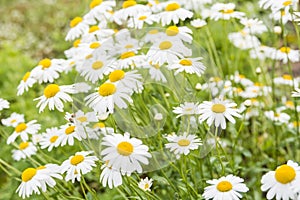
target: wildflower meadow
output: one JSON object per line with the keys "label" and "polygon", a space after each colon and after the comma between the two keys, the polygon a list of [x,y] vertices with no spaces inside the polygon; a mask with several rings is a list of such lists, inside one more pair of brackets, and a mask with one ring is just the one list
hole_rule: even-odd
{"label": "wildflower meadow", "polygon": [[232,1],[212,0],[128,0],[124,1],[108,0],[42,0],[36,1],[14,0],[1,0],[0,5],[1,20],[0,25],[0,143],[1,147],[0,168],[0,199],[93,200],[119,200],[123,199],[156,200],[180,199],[187,200],[265,200],[300,200],[300,95],[300,16],[298,0],[236,0]]}

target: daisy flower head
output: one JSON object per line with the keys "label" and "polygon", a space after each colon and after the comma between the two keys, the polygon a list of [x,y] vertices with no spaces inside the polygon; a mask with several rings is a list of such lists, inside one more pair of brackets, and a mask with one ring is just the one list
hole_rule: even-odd
{"label": "daisy flower head", "polygon": [[149,25],[152,25],[156,20],[152,14],[151,12],[147,12],[145,13],[140,13],[134,17],[133,17],[128,20],[128,24],[127,25],[129,28],[142,29],[145,23]]}
{"label": "daisy flower head", "polygon": [[204,72],[206,68],[202,62],[200,60],[204,59],[201,57],[197,57],[199,58],[185,58],[178,60],[177,58],[177,61],[167,66],[171,70],[176,70],[174,74],[176,75],[181,72],[184,72],[190,74],[196,74],[197,76],[201,76]]}
{"label": "daisy flower head", "polygon": [[1,98],[0,99],[0,111],[4,109],[10,108],[9,107],[10,103],[6,100]]}
{"label": "daisy flower head", "polygon": [[165,144],[165,147],[175,154],[177,159],[179,159],[182,154],[187,155],[191,152],[189,151],[192,150],[198,149],[199,146],[203,144],[202,143],[200,139],[195,135],[189,134],[186,132],[184,132],[183,135],[178,136],[174,134],[167,135],[166,138],[167,139],[169,143]]}
{"label": "daisy flower head", "polygon": [[283,123],[284,124],[288,124],[289,120],[290,120],[290,116],[289,115],[278,110],[277,112],[271,111],[265,111],[264,113],[267,118],[275,122],[277,122],[281,124]]}
{"label": "daisy flower head", "polygon": [[112,167],[112,169],[119,170],[124,176],[125,174],[129,175],[136,170],[138,173],[142,173],[142,168],[141,163],[147,166],[149,162],[148,159],[152,157],[148,150],[149,150],[148,146],[142,144],[141,140],[134,138],[130,138],[130,133],[124,133],[124,135],[118,134],[114,134],[106,135],[103,139],[102,145],[106,146],[101,153],[104,161],[108,161],[108,165]]}
{"label": "daisy flower head", "polygon": [[262,21],[256,18],[253,19],[243,18],[240,21],[240,23],[244,25],[244,27],[243,31],[247,33],[254,34],[261,34],[267,31],[267,27],[264,25]]}
{"label": "daisy flower head", "polygon": [[87,17],[83,19],[84,18],[78,17],[74,17],[70,22],[70,28],[71,28],[68,32],[65,38],[66,41],[71,41],[77,38],[89,30],[89,25],[91,25],[95,23],[96,21],[94,19],[90,18],[88,19]]}
{"label": "daisy flower head", "polygon": [[108,12],[112,12],[114,7],[116,6],[116,1],[112,0],[107,1],[99,0],[92,0],[89,5],[90,9],[90,10],[85,16],[85,18],[90,18],[95,19],[101,22],[102,21],[106,19],[106,13]]}
{"label": "daisy flower head", "polygon": [[153,181],[153,179],[149,179],[148,177],[145,178],[140,180],[139,184],[138,182],[138,187],[145,191],[151,191],[151,189],[150,189],[152,185]]}
{"label": "daisy flower head", "polygon": [[78,127],[73,124],[64,124],[66,125],[62,125],[59,130],[59,136],[55,142],[61,146],[63,146],[67,144],[72,146],[73,144],[74,146],[74,139],[76,139],[80,141],[82,140],[80,136]]}
{"label": "daisy flower head", "polygon": [[12,150],[13,158],[14,160],[18,161],[22,159],[24,159],[28,157],[32,157],[31,156],[36,154],[37,150],[36,146],[31,142],[21,142],[19,145],[18,149],[16,150],[17,149]]}
{"label": "daisy flower head", "polygon": [[292,76],[288,74],[285,74],[280,77],[275,77],[274,79],[274,83],[280,85],[284,85],[298,87],[299,82],[297,82],[299,81],[295,79],[294,80]]}
{"label": "daisy flower head", "polygon": [[64,108],[63,102],[71,102],[73,101],[70,95],[68,94],[72,94],[75,93],[74,86],[72,85],[66,85],[60,86],[56,84],[48,84],[44,90],[44,95],[40,97],[34,99],[34,101],[40,100],[39,101],[36,107],[39,107],[39,113],[43,111],[48,104],[49,110],[53,110],[56,108],[58,111],[63,112],[63,108]]}
{"label": "daisy flower head", "polygon": [[149,71],[150,76],[152,80],[156,81],[167,82],[167,80],[163,72],[162,71],[162,66],[161,66],[158,64],[152,64],[151,60],[150,62],[146,62],[143,64],[143,68],[148,69]]}
{"label": "daisy flower head", "polygon": [[243,182],[245,181],[241,178],[230,174],[231,175],[224,176],[218,179],[208,180],[207,183],[211,185],[204,188],[204,190],[203,197],[207,200],[213,199],[232,200],[237,200],[243,197],[241,193],[246,193],[249,189]]}
{"label": "daisy flower head", "polygon": [[293,17],[291,13],[290,12],[289,7],[285,7],[284,9],[278,10],[272,12],[269,17],[272,19],[273,19],[280,22],[280,23],[285,24],[288,22],[293,20]]}
{"label": "daisy flower head", "polygon": [[9,144],[15,141],[18,136],[20,136],[22,140],[23,141],[27,141],[29,139],[28,134],[32,134],[31,135],[35,134],[40,130],[41,126],[42,125],[35,123],[37,122],[36,120],[32,120],[32,121],[26,123],[24,122],[19,123],[15,128],[14,132],[9,136],[7,140],[7,144]]}
{"label": "daisy flower head", "polygon": [[41,149],[49,148],[48,149],[48,151],[50,151],[54,148],[52,147],[58,147],[59,145],[59,143],[57,143],[57,139],[58,139],[60,133],[59,132],[58,128],[54,127],[52,128],[47,128],[45,133],[42,134],[42,138],[40,139],[39,144],[41,145]]}
{"label": "daisy flower head", "polygon": [[200,123],[201,123],[207,119],[207,123],[210,127],[214,122],[215,127],[221,127],[222,129],[226,129],[226,119],[228,119],[233,124],[237,121],[232,117],[236,117],[241,118],[241,114],[240,116],[238,108],[234,108],[238,105],[227,100],[215,99],[212,101],[205,101],[199,105],[199,115],[200,113],[199,119]]}
{"label": "daisy flower head", "polygon": [[193,34],[192,30],[185,26],[177,27],[179,26],[170,26],[165,30],[165,34],[172,40],[172,38],[174,39],[178,39],[185,42],[192,43],[193,38],[192,35]]}
{"label": "daisy flower head", "polygon": [[226,20],[228,20],[232,18],[236,18],[238,19],[242,18],[245,14],[246,13],[236,11],[234,10],[235,8],[235,4],[233,3],[226,3],[228,4],[220,3],[215,3],[211,8],[211,12],[210,17],[211,19],[217,21],[221,19]]}
{"label": "daisy flower head", "polygon": [[93,152],[91,151],[80,151],[82,152],[78,152],[74,155],[69,157],[70,158],[66,160],[62,163],[61,168],[61,173],[63,173],[67,172],[65,179],[67,181],[71,180],[73,184],[76,181],[74,180],[80,181],[81,175],[83,175],[89,173],[91,170],[92,172],[93,167],[96,167],[96,163],[95,162],[99,159],[95,156],[91,156],[89,155]]}
{"label": "daisy flower head", "polygon": [[267,192],[267,199],[273,199],[276,195],[276,200],[286,199],[297,199],[297,190],[299,190],[300,180],[300,168],[298,164],[290,160],[287,163],[277,167],[275,171],[270,171],[264,175],[263,176],[261,180],[262,185],[260,189],[264,192]]}
{"label": "daisy flower head", "polygon": [[17,90],[17,96],[18,96],[22,95],[26,90],[26,93],[29,89],[30,88],[38,81],[31,76],[31,72],[26,72],[17,88],[18,92]]}
{"label": "daisy flower head", "polygon": [[73,121],[75,125],[84,126],[88,125],[91,122],[98,122],[97,116],[95,112],[91,111],[93,112],[87,112],[85,113],[81,110],[79,110],[71,116],[73,117],[72,121]]}
{"label": "daisy flower head", "polygon": [[100,181],[104,187],[108,186],[111,190],[113,187],[117,187],[121,185],[122,185],[122,176],[119,170],[112,168],[113,167],[107,164],[110,162],[106,161],[104,165],[101,166],[102,171],[100,177]]}
{"label": "daisy flower head", "polygon": [[60,174],[60,166],[59,166],[56,164],[47,164],[44,166],[40,166],[36,168],[38,176],[38,179],[41,185],[41,190],[44,192],[46,192],[47,188],[47,186],[51,187],[51,188],[55,186],[56,184],[56,180],[55,182],[54,178],[61,179],[62,179],[62,176]]}
{"label": "daisy flower head", "polygon": [[178,115],[175,117],[178,118],[185,115],[195,115],[199,114],[199,107],[198,109],[199,103],[188,102],[184,102],[182,105],[181,103],[179,107],[173,107],[173,112]]}
{"label": "daisy flower head", "polygon": [[4,119],[1,120],[2,124],[6,126],[15,127],[19,124],[23,122],[25,122],[24,115],[25,114],[19,114],[14,112],[14,113],[11,114],[8,118]]}
{"label": "daisy flower head", "polygon": [[230,33],[228,34],[228,38],[230,41],[234,46],[243,50],[255,48],[257,48],[260,46],[260,42],[258,38],[255,36],[242,30],[242,31]]}
{"label": "daisy flower head", "polygon": [[279,50],[278,49],[274,55],[273,59],[279,60],[283,62],[285,64],[289,62],[287,61],[293,62],[291,63],[299,62],[300,58],[300,51],[298,50],[294,50],[289,47],[282,46]]}

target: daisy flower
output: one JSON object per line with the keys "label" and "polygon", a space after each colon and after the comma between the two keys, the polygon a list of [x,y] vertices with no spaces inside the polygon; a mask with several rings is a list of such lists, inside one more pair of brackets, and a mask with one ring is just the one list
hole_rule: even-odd
{"label": "daisy flower", "polygon": [[245,14],[246,13],[236,11],[234,10],[235,8],[235,4],[231,3],[223,4],[225,3],[215,3],[211,8],[211,13],[210,18],[216,21],[220,20],[218,19],[228,20],[232,18],[238,18],[238,19],[242,18]]}
{"label": "daisy flower", "polygon": [[36,154],[37,150],[36,146],[33,143],[29,142],[21,142],[19,145],[19,149],[17,150],[12,150],[13,158],[14,160],[18,161],[22,159],[24,159],[28,157],[32,157],[31,156]]}
{"label": "daisy flower", "polygon": [[274,111],[265,111],[264,113],[267,118],[275,122],[277,122],[287,124],[289,122],[290,118],[290,116],[288,114],[278,111],[274,113]]}
{"label": "daisy flower", "polygon": [[85,31],[86,33],[88,29],[89,31],[89,24],[94,24],[96,21],[93,19],[92,18],[88,19],[86,18],[84,19],[80,17],[75,17],[70,21],[70,25],[71,29],[68,32],[65,39],[66,41],[70,41],[75,39],[82,35]]}
{"label": "daisy flower", "polygon": [[98,120],[95,112],[89,112],[85,113],[81,110],[78,110],[77,112],[73,114],[73,118],[72,122],[73,121],[75,125],[85,126],[89,124],[91,122],[98,122]]}
{"label": "daisy flower", "polygon": [[119,170],[123,175],[125,174],[129,175],[136,170],[138,173],[142,173],[142,168],[141,163],[147,165],[149,164],[148,158],[152,157],[148,150],[149,148],[145,145],[143,145],[141,140],[134,138],[130,138],[130,133],[123,133],[125,135],[117,134],[106,135],[103,139],[102,145],[108,146],[102,150],[101,155],[104,156],[103,159],[104,161],[108,161],[108,165],[112,167],[112,169]]}
{"label": "daisy flower", "polygon": [[148,177],[145,178],[140,180],[139,184],[138,182],[138,187],[145,191],[151,191],[151,189],[150,189],[152,185],[153,179],[149,179]]}
{"label": "daisy flower", "polygon": [[59,143],[57,143],[57,140],[59,136],[59,132],[57,127],[52,127],[54,128],[47,128],[45,133],[42,134],[42,138],[40,139],[39,144],[41,145],[41,149],[49,148],[48,149],[48,151],[50,151],[55,147],[59,146]]}
{"label": "daisy flower", "polygon": [[299,62],[300,56],[299,50],[294,50],[288,47],[281,47],[279,50],[278,49],[274,55],[273,59],[279,60],[283,62],[285,64],[289,61],[293,63],[295,62]]}
{"label": "daisy flower", "polygon": [[201,57],[197,57],[199,58],[184,58],[177,61],[167,66],[171,70],[176,70],[174,74],[176,75],[181,72],[185,72],[189,74],[196,74],[197,76],[201,76],[204,72],[206,68],[200,60],[204,59]]}
{"label": "daisy flower", "polygon": [[198,109],[199,104],[198,103],[188,102],[184,102],[182,105],[181,103],[179,107],[173,107],[173,112],[178,115],[175,117],[178,118],[185,115],[194,115],[199,114],[199,107]]}
{"label": "daisy flower", "polygon": [[255,48],[257,48],[260,46],[260,42],[258,38],[256,36],[252,35],[249,33],[242,31],[238,32],[236,32],[230,33],[228,34],[228,38],[230,41],[234,46],[243,50]]}
{"label": "daisy flower", "polygon": [[71,102],[73,101],[70,95],[69,94],[75,93],[73,85],[66,85],[60,86],[56,84],[48,84],[44,90],[44,95],[40,97],[34,99],[34,101],[40,100],[39,101],[36,107],[40,107],[39,109],[39,113],[43,111],[48,104],[49,110],[54,110],[55,107],[58,111],[63,112],[63,108],[64,108],[63,102]]}
{"label": "daisy flower", "polygon": [[51,83],[55,81],[53,80],[59,78],[59,73],[61,73],[62,72],[64,68],[63,67],[65,64],[65,60],[61,59],[53,59],[51,60],[47,58],[41,60],[37,66],[31,71],[30,76],[32,78],[37,80],[39,84],[44,83],[50,82]]}
{"label": "daisy flower", "polygon": [[80,141],[81,141],[81,138],[79,133],[78,132],[80,131],[77,126],[72,125],[74,124],[68,125],[70,124],[64,124],[66,125],[62,125],[59,130],[59,137],[57,139],[56,143],[60,145],[61,146],[63,146],[67,144],[71,146],[74,144],[74,138]]}
{"label": "daisy flower", "polygon": [[113,11],[113,7],[117,6],[116,5],[116,1],[112,0],[107,1],[97,0],[92,0],[90,4],[89,3],[90,10],[85,16],[85,18],[90,18],[95,19],[101,22],[102,21],[106,18],[105,15],[106,12],[110,12]]}
{"label": "daisy flower", "polygon": [[14,113],[11,114],[10,117],[1,120],[2,124],[6,126],[15,127],[19,124],[23,122],[25,122],[24,115],[25,114],[19,114],[14,112]]}
{"label": "daisy flower", "polygon": [[27,123],[23,122],[22,122],[18,124],[15,128],[14,132],[9,136],[7,140],[7,144],[9,144],[15,141],[18,136],[20,136],[22,140],[22,141],[26,141],[30,138],[28,138],[28,134],[32,134],[31,135],[35,134],[40,130],[41,126],[41,125],[36,123],[37,121],[38,120],[33,120]]}
{"label": "daisy flower", "polygon": [[140,13],[134,17],[130,18],[128,21],[127,27],[128,26],[130,28],[138,29],[142,29],[145,23],[149,25],[152,25],[155,20],[156,22],[156,20],[153,16],[151,12],[148,12],[144,13]]}
{"label": "daisy flower", "polygon": [[93,167],[96,167],[96,163],[95,162],[99,159],[95,156],[88,156],[93,152],[91,151],[80,151],[82,152],[78,152],[73,156],[69,157],[69,159],[64,161],[61,166],[61,173],[63,173],[67,172],[65,179],[67,181],[71,180],[73,184],[76,181],[74,180],[80,181],[81,175],[83,175],[89,173],[91,170],[92,172]]}
{"label": "daisy flower", "polygon": [[241,193],[246,193],[249,189],[243,182],[245,181],[241,178],[230,174],[224,177],[224,176],[218,179],[208,180],[207,183],[211,185],[204,188],[204,190],[203,197],[207,200],[211,199],[230,200],[237,200],[243,197]]}
{"label": "daisy flower", "polygon": [[192,150],[198,149],[199,146],[203,144],[202,143],[200,139],[195,135],[189,134],[186,132],[184,132],[183,135],[178,136],[174,134],[166,136],[166,140],[167,139],[169,143],[165,144],[166,149],[167,148],[176,155],[176,158],[179,159],[182,154],[187,155],[191,152],[189,151]]}
{"label": "daisy flower", "polygon": [[119,59],[115,62],[112,65],[113,68],[117,69],[138,68],[142,67],[142,63],[144,63],[145,59],[145,55],[138,55],[133,51],[127,51],[120,54],[118,55]]}
{"label": "daisy flower", "polygon": [[91,90],[91,86],[88,84],[84,82],[78,82],[80,83],[75,83],[74,86],[75,93],[86,93],[90,91]]}
{"label": "daisy flower", "polygon": [[300,168],[298,164],[290,160],[287,163],[277,167],[276,171],[271,171],[267,173],[262,177],[261,182],[262,183],[261,190],[264,192],[268,191],[267,192],[267,199],[273,199],[276,195],[276,200],[285,199],[283,200],[292,199],[297,199],[296,192],[296,190],[299,190],[300,180]]}
{"label": "daisy flower", "polygon": [[298,81],[294,79],[294,81],[292,76],[288,74],[285,74],[280,77],[276,77],[274,78],[274,82],[275,84],[284,85],[293,86],[297,88],[298,86]]}
{"label": "daisy flower", "polygon": [[26,90],[26,93],[29,89],[30,88],[35,84],[37,80],[32,77],[30,72],[27,72],[23,77],[20,83],[17,88],[18,92],[17,90],[17,96],[18,96],[22,95]]}
{"label": "daisy flower", "polygon": [[158,64],[153,65],[151,61],[150,62],[146,62],[143,64],[143,68],[149,69],[149,73],[151,78],[152,79],[156,81],[167,82],[167,80],[161,69],[163,69],[161,68],[163,67]]}
{"label": "daisy flower", "polygon": [[234,108],[238,105],[235,103],[231,103],[231,102],[227,100],[216,99],[212,101],[205,101],[199,105],[199,115],[200,113],[199,119],[200,123],[201,123],[207,119],[207,123],[210,127],[214,122],[215,127],[221,127],[222,129],[226,129],[226,119],[228,119],[231,123],[235,124],[235,120],[232,116],[236,117],[241,118],[241,115],[237,112],[239,112],[238,109]]}
{"label": "daisy flower", "polygon": [[195,28],[201,28],[205,26],[206,24],[207,26],[207,22],[204,20],[199,19],[195,19],[190,22],[191,26],[193,26]]}
{"label": "daisy flower", "polygon": [[0,98],[0,111],[4,109],[9,108],[9,104],[10,104],[7,100]]}
{"label": "daisy flower", "polygon": [[244,27],[243,31],[247,33],[254,34],[261,34],[267,31],[267,27],[264,25],[262,21],[258,19],[254,19],[242,18],[240,21],[240,23],[244,25]]}
{"label": "daisy flower", "polygon": [[101,167],[102,171],[100,177],[100,181],[104,187],[108,186],[111,190],[113,187],[117,187],[121,185],[122,185],[122,176],[119,170],[113,169],[112,166],[108,166],[108,161],[103,165]]}
{"label": "daisy flower", "polygon": [[192,35],[193,34],[192,30],[185,26],[180,27],[174,26],[170,26],[166,29],[165,34],[170,37],[170,40],[174,39],[178,39],[183,41],[185,42],[192,43],[193,38]]}

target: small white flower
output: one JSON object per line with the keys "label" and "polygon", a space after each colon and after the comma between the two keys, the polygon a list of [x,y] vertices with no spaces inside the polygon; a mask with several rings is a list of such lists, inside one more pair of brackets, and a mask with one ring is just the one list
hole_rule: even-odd
{"label": "small white flower", "polygon": [[100,177],[100,181],[104,187],[108,186],[111,190],[113,187],[117,187],[121,185],[122,185],[122,176],[120,172],[120,171],[115,169],[110,166],[108,166],[108,161],[101,167],[102,171]]}
{"label": "small white flower", "polygon": [[195,19],[190,22],[193,27],[197,28],[201,28],[205,26],[206,24],[207,26],[207,22],[204,20],[199,19]]}
{"label": "small white flower", "polygon": [[223,4],[225,3],[216,3],[211,7],[211,11],[210,18],[216,21],[220,19],[227,20],[228,20],[232,18],[237,18],[239,19],[245,15],[245,13],[236,11],[234,10],[235,8],[235,4],[231,3]]}
{"label": "small white flower", "polygon": [[151,189],[150,189],[152,185],[153,179],[149,179],[148,177],[145,178],[140,180],[139,184],[138,182],[138,187],[145,191],[151,191]]}
{"label": "small white flower", "polygon": [[56,142],[61,146],[63,146],[67,144],[72,146],[73,144],[74,146],[74,138],[80,141],[82,140],[79,133],[81,130],[77,129],[79,128],[73,125],[75,124],[64,124],[66,125],[62,125],[59,130],[59,137],[58,137]]}
{"label": "small white flower", "polygon": [[291,117],[287,114],[279,111],[276,112],[272,111],[265,111],[264,113],[266,117],[275,122],[277,122],[287,124],[289,122],[290,118]]}
{"label": "small white flower", "polygon": [[27,72],[23,77],[20,83],[17,88],[18,92],[17,90],[17,96],[22,95],[26,90],[26,93],[29,89],[30,88],[38,81],[32,77],[30,72]]}
{"label": "small white flower", "polygon": [[9,104],[10,104],[7,100],[0,98],[0,111],[4,109],[9,108]]}
{"label": "small white flower", "polygon": [[7,140],[7,144],[9,144],[15,141],[18,136],[20,136],[22,140],[23,141],[27,141],[29,139],[28,134],[32,134],[31,135],[35,134],[40,130],[41,126],[40,124],[36,124],[37,121],[35,120],[33,120],[27,123],[23,122],[22,122],[18,124],[15,128],[14,132],[9,136]]}
{"label": "small white flower", "polygon": [[171,70],[176,70],[174,74],[176,75],[179,73],[184,72],[190,74],[196,74],[197,76],[201,76],[204,72],[206,68],[202,62],[200,60],[204,59],[201,57],[197,57],[199,58],[184,58],[176,61],[168,65],[168,68]]}
{"label": "small white flower", "polygon": [[173,111],[175,114],[179,114],[175,117],[178,118],[184,115],[194,115],[199,114],[199,107],[198,109],[199,104],[198,103],[188,102],[184,102],[182,105],[181,103],[179,107],[173,107]]}
{"label": "small white flower", "polygon": [[36,146],[33,143],[29,142],[21,142],[19,145],[19,149],[17,150],[12,150],[13,155],[13,159],[17,161],[21,160],[36,154],[37,150]]}
{"label": "small white flower", "polygon": [[25,114],[19,114],[14,112],[14,113],[11,114],[10,117],[6,118],[7,119],[2,119],[1,121],[3,125],[8,126],[15,127],[19,124],[23,122],[25,122],[24,115]]}
{"label": "small white flower", "polygon": [[48,151],[50,151],[55,147],[59,146],[59,143],[57,141],[58,138],[60,133],[59,134],[58,128],[54,127],[52,128],[50,128],[46,129],[46,132],[42,134],[42,137],[39,143],[41,145],[41,149],[49,148],[48,149]]}

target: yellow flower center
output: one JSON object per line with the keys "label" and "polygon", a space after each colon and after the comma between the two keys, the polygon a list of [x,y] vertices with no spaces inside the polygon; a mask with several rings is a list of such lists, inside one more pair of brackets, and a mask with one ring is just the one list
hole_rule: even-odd
{"label": "yellow flower center", "polygon": [[75,17],[72,21],[71,19],[70,26],[72,28],[76,26],[81,22],[82,22],[83,19],[80,17]]}
{"label": "yellow flower center", "polygon": [[18,120],[14,119],[13,119],[9,122],[12,123],[14,123]]}
{"label": "yellow flower center", "polygon": [[178,34],[179,32],[179,30],[177,26],[171,26],[166,29],[166,34],[169,36],[174,36]]}
{"label": "yellow flower center", "polygon": [[57,140],[58,136],[53,136],[50,138],[50,142],[53,143]]}
{"label": "yellow flower center", "polygon": [[292,4],[292,1],[286,1],[282,3],[284,4],[282,5],[287,6]]}
{"label": "yellow flower center", "polygon": [[99,30],[101,29],[97,26],[91,26],[89,29],[89,33],[92,33],[98,30]]}
{"label": "yellow flower center", "polygon": [[186,139],[182,139],[177,142],[179,146],[184,146],[182,147],[189,146],[190,145],[190,141]]}
{"label": "yellow flower center", "polygon": [[288,47],[281,47],[280,50],[282,53],[290,53],[290,50],[292,50]]}
{"label": "yellow flower center", "polygon": [[184,59],[180,61],[179,64],[183,65],[184,66],[192,66],[192,61],[187,59]]}
{"label": "yellow flower center", "polygon": [[125,142],[122,142],[117,145],[117,149],[118,153],[124,156],[128,156],[132,154],[134,148],[132,144],[128,142],[124,141]]}
{"label": "yellow flower center", "polygon": [[65,134],[68,135],[73,133],[75,129],[75,126],[70,126],[65,129]]}
{"label": "yellow flower center", "polygon": [[174,2],[175,3],[171,3],[166,6],[165,11],[174,11],[180,8],[180,5],[178,3]]}
{"label": "yellow flower center", "polygon": [[27,72],[23,77],[22,79],[25,83],[27,80],[30,76],[30,72]]}
{"label": "yellow flower center", "polygon": [[300,126],[300,123],[296,121],[294,121],[293,124],[294,127]]}
{"label": "yellow flower center", "polygon": [[295,171],[293,167],[292,169],[292,167],[285,164],[286,165],[282,165],[278,167],[275,171],[275,177],[277,181],[283,184],[285,184],[289,183],[294,180],[296,176],[296,172]]}
{"label": "yellow flower center", "polygon": [[87,117],[85,116],[80,116],[82,117],[79,117],[76,119],[82,123],[87,121]]}
{"label": "yellow flower center", "polygon": [[169,41],[164,41],[160,43],[159,48],[162,50],[166,50],[171,48],[172,47],[172,43]]}
{"label": "yellow flower center", "polygon": [[292,80],[292,76],[287,74],[285,74],[281,77],[283,77],[283,79],[288,80]]}
{"label": "yellow flower center", "polygon": [[148,189],[149,188],[149,184],[147,182],[144,187],[144,189]]}
{"label": "yellow flower center", "polygon": [[284,16],[286,14],[284,10],[281,11],[281,16]]}
{"label": "yellow flower center", "polygon": [[141,16],[137,19],[139,20],[143,20],[147,19],[147,16],[143,15],[144,16]]}
{"label": "yellow flower center", "polygon": [[87,55],[85,58],[86,60],[92,58],[94,56],[91,54]]}
{"label": "yellow flower center", "polygon": [[224,113],[226,111],[226,107],[222,104],[214,104],[211,109],[213,112],[218,113]]}
{"label": "yellow flower center", "polygon": [[115,82],[120,80],[124,78],[125,74],[126,73],[122,70],[116,70],[110,73],[112,74],[109,75],[109,79],[111,82]]}
{"label": "yellow flower center", "polygon": [[44,90],[44,95],[46,98],[50,98],[55,96],[60,90],[59,86],[56,84],[49,84]]}
{"label": "yellow flower center", "polygon": [[116,88],[114,84],[110,83],[106,83],[102,84],[99,88],[98,93],[102,96],[109,96],[115,93],[116,92]]}
{"label": "yellow flower center", "polygon": [[134,45],[130,44],[128,44],[124,46],[126,47],[124,48],[129,49],[134,47]]}
{"label": "yellow flower center", "polygon": [[239,78],[241,79],[245,79],[245,75],[239,74]]}
{"label": "yellow flower center", "polygon": [[43,66],[42,67],[42,69],[45,69],[50,67],[51,65],[51,60],[47,58],[44,59],[39,62],[39,65]]}
{"label": "yellow flower center", "polygon": [[232,188],[232,184],[228,181],[222,181],[218,183],[217,188],[220,192],[226,192],[231,190]]}
{"label": "yellow flower center", "polygon": [[122,6],[123,8],[127,8],[133,6],[137,4],[135,0],[128,0],[124,2]]}
{"label": "yellow flower center", "polygon": [[29,142],[21,142],[19,145],[19,149],[22,150],[26,149],[29,145]]}
{"label": "yellow flower center", "polygon": [[294,105],[295,104],[291,101],[286,101],[285,105],[288,107],[293,107]]}
{"label": "yellow flower center", "polygon": [[224,14],[230,14],[234,12],[234,10],[232,9],[227,9],[219,11]]}
{"label": "yellow flower center", "polygon": [[82,40],[78,39],[73,42],[73,47],[77,48],[79,45],[81,41]]}
{"label": "yellow flower center", "polygon": [[21,123],[17,125],[15,129],[15,132],[18,133],[22,132],[22,131],[26,130],[27,126],[25,123]]}
{"label": "yellow flower center", "polygon": [[94,42],[90,44],[90,48],[93,49],[95,49],[101,46],[102,45],[98,42]]}
{"label": "yellow flower center", "polygon": [[147,33],[152,34],[156,34],[160,32],[156,29],[150,31]]}
{"label": "yellow flower center", "polygon": [[121,54],[120,58],[123,59],[124,59],[135,56],[135,53],[131,51],[127,52],[125,52]]}
{"label": "yellow flower center", "polygon": [[102,0],[94,0],[90,3],[89,7],[90,5],[90,9],[92,9],[97,6],[101,4],[102,2]]}
{"label": "yellow flower center", "polygon": [[274,113],[274,117],[280,117],[280,113]]}
{"label": "yellow flower center", "polygon": [[97,70],[103,67],[103,62],[99,61],[97,61],[92,64],[92,68],[95,70]]}
{"label": "yellow flower center", "polygon": [[27,182],[31,180],[36,174],[37,170],[34,168],[27,168],[27,169],[23,171],[21,177],[23,182]]}
{"label": "yellow flower center", "polygon": [[70,163],[73,165],[77,165],[82,162],[83,162],[84,158],[84,156],[80,155],[76,155],[72,157]]}
{"label": "yellow flower center", "polygon": [[100,122],[93,125],[94,130],[96,128],[105,128],[105,124],[102,122]]}

